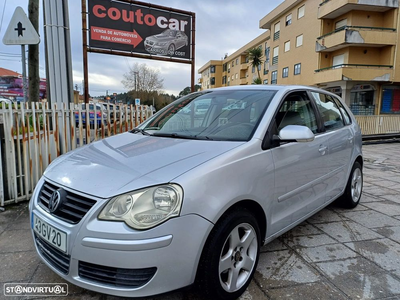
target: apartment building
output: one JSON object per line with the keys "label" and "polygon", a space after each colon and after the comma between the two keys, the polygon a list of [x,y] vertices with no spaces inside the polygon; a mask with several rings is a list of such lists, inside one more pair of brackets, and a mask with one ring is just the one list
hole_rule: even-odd
{"label": "apartment building", "polygon": [[[312,0],[286,0],[260,20],[260,28],[265,29],[270,33],[270,39],[264,43],[265,55],[263,69],[263,83],[274,84],[297,84],[317,86],[340,95],[356,115],[367,115],[393,113],[400,113],[400,67],[396,67],[400,61],[397,43],[399,36],[399,0]],[[231,77],[230,84],[251,84],[252,80],[234,81]],[[243,47],[235,53],[245,56],[246,47]],[[232,55],[222,62],[222,66],[231,60]],[[224,86],[222,79],[221,84],[213,87]],[[253,41],[248,44],[256,45]]]}
{"label": "apartment building", "polygon": [[251,67],[248,60],[248,50],[255,47],[260,47],[264,54],[264,58],[263,58],[264,64],[259,66],[259,72],[261,79],[264,84],[268,84],[268,67],[269,61],[266,60],[265,57],[269,57],[269,49],[268,42],[270,39],[270,32],[266,31],[230,55],[226,55],[222,60],[212,60],[208,62],[198,70],[198,73],[202,75],[199,81],[202,90],[218,87],[233,85],[244,85],[253,83],[254,79],[258,77],[258,73],[256,69]]}

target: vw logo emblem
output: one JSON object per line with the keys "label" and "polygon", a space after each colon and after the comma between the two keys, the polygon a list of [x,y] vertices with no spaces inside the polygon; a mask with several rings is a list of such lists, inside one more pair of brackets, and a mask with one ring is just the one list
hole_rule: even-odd
{"label": "vw logo emblem", "polygon": [[53,192],[49,200],[49,202],[48,207],[50,212],[53,213],[57,211],[61,205],[63,199],[62,198],[62,189],[58,189]]}

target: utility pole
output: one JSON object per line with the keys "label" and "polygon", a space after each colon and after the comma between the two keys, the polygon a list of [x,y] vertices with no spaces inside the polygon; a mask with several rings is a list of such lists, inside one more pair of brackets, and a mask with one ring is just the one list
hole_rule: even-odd
{"label": "utility pole", "polygon": [[[28,46],[28,57],[29,91],[29,102],[35,102],[39,101],[39,95],[40,91],[39,88],[40,84],[39,67],[39,44],[33,44]],[[29,19],[37,32],[39,27],[39,0],[29,0],[28,9]]]}

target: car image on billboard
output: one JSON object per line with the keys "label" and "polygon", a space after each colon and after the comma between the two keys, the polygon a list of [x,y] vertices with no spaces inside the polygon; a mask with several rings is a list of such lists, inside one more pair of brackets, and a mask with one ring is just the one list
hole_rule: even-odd
{"label": "car image on billboard", "polygon": [[186,34],[182,31],[175,30],[169,29],[165,29],[162,33],[150,36],[145,39],[144,43],[146,51],[152,54],[164,55],[168,55],[173,56],[176,50],[188,45],[188,38]]}

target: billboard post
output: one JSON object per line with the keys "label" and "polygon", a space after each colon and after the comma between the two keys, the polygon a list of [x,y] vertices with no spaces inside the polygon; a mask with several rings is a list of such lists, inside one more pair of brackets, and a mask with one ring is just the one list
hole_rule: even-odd
{"label": "billboard post", "polygon": [[[132,0],[121,0],[117,1],[105,0],[87,0],[88,6],[86,6],[86,0],[82,0],[82,22],[85,90],[85,102],[88,95],[88,86],[87,71],[88,65],[87,52],[125,56],[181,63],[191,64],[191,87],[194,91],[195,66],[194,62],[195,54],[195,13]],[[89,33],[89,41],[86,37]],[[87,25],[87,15],[89,20]]]}

